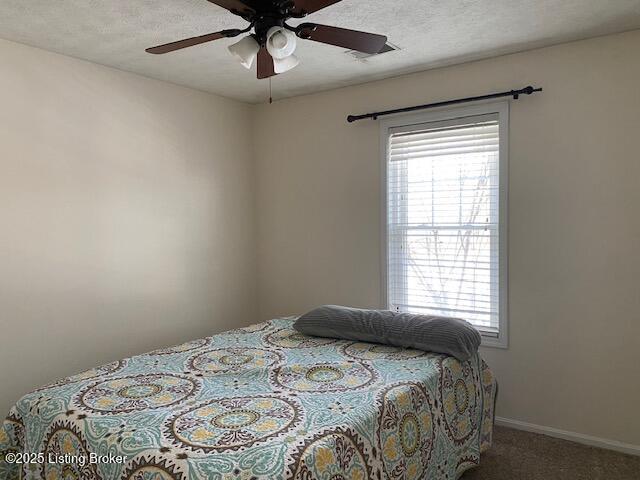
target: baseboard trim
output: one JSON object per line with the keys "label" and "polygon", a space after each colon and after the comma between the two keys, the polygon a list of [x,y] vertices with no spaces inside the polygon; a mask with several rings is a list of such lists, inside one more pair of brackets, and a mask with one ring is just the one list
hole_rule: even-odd
{"label": "baseboard trim", "polygon": [[525,431],[542,434],[591,446],[612,450],[631,455],[640,456],[640,446],[583,434],[563,430],[545,426],[538,425],[511,419],[496,416],[495,421],[496,425],[502,426]]}

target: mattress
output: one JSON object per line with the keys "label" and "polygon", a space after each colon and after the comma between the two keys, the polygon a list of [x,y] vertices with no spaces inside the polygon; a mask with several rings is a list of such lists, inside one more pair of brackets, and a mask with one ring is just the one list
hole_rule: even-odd
{"label": "mattress", "polygon": [[305,336],[292,329],[293,318],[278,319],[118,361],[63,379],[26,395],[12,407],[0,431],[0,478],[111,480],[288,479],[304,480],[433,479],[454,479],[480,462],[480,455],[491,445],[496,384],[492,371],[478,355],[463,363],[450,356],[381,345]]}

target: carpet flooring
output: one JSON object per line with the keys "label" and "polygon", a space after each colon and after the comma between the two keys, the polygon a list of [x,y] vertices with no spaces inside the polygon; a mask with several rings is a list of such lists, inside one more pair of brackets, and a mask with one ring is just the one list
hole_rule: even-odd
{"label": "carpet flooring", "polygon": [[587,446],[547,436],[500,427],[495,427],[494,443],[491,449],[482,455],[480,466],[465,473],[460,480],[633,480],[640,480],[640,457]]}

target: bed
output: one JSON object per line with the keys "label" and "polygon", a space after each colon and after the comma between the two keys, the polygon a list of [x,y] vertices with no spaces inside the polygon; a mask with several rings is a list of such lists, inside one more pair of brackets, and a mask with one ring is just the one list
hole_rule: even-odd
{"label": "bed", "polygon": [[282,318],[118,361],[61,380],[26,395],[12,407],[0,431],[0,478],[111,480],[241,480],[258,479],[281,480],[454,479],[480,462],[480,454],[491,446],[496,388],[495,377],[478,354],[463,364],[451,356],[386,346],[302,335],[292,328],[294,318]]}

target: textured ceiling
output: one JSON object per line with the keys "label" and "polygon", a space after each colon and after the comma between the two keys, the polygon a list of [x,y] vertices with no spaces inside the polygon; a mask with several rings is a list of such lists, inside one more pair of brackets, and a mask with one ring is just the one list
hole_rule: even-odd
{"label": "textured ceiling", "polygon": [[[344,49],[300,40],[297,53],[302,65],[273,79],[274,96],[280,98],[370,81],[409,72],[610,33],[640,28],[640,0],[344,0],[309,17],[310,21],[386,34],[401,50],[365,60],[358,60],[346,54]],[[225,47],[237,40],[225,39],[165,55],[154,56],[144,52],[145,47],[228,28],[245,26],[241,19],[204,0],[0,0],[0,37],[121,69],[249,102],[261,102],[267,98],[268,80],[258,81],[254,72],[246,71],[228,52]]]}

